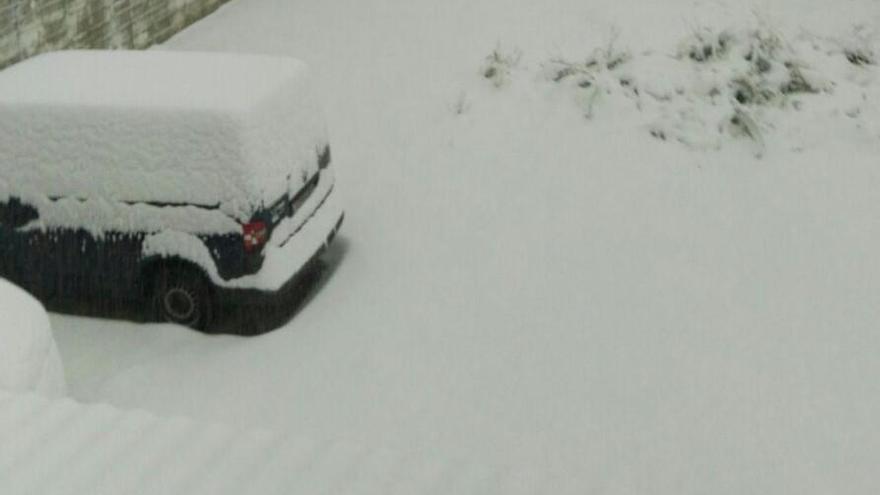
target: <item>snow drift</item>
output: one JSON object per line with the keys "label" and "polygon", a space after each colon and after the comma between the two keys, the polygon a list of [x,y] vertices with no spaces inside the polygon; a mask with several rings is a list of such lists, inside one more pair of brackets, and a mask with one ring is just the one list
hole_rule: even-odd
{"label": "snow drift", "polygon": [[35,392],[50,396],[63,396],[66,388],[62,365],[56,345],[52,335],[47,314],[39,303],[23,291],[0,278],[0,389],[15,392]]}

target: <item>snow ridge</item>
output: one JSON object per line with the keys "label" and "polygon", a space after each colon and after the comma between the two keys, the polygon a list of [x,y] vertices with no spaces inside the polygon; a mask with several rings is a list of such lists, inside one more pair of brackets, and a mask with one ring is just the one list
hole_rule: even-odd
{"label": "snow ridge", "polygon": [[0,392],[0,491],[6,495],[33,494],[57,495],[82,493],[103,494],[313,494],[317,493],[398,494],[455,493],[459,494],[524,493],[525,485],[505,483],[506,476],[485,466],[473,466],[433,459],[428,455],[411,455],[353,445],[337,441],[315,442],[259,430],[243,431],[216,423],[203,423],[181,418],[163,418],[141,411],[123,411],[107,405],[84,405],[67,399],[51,400],[34,395],[17,395]]}

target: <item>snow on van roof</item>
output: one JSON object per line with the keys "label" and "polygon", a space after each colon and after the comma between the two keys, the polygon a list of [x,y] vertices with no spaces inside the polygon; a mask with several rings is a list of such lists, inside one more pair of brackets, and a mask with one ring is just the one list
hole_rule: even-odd
{"label": "snow on van roof", "polygon": [[157,50],[143,51],[72,51],[47,52],[0,72],[0,104],[15,104],[137,107],[236,111],[253,107],[306,70],[304,64],[295,59],[285,57],[220,53],[174,52]]}
{"label": "snow on van roof", "polygon": [[124,203],[139,202],[212,206],[242,222],[285,195],[295,193],[318,169],[318,155],[328,142],[322,112],[311,85],[306,65],[292,58],[234,54],[112,51],[68,51],[42,55],[0,71],[0,195],[104,200]]}

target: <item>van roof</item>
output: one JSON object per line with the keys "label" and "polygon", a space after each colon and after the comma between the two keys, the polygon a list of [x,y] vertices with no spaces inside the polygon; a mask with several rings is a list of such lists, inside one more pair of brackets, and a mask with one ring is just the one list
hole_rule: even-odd
{"label": "van roof", "polygon": [[0,72],[0,195],[5,182],[10,194],[54,197],[99,198],[113,201],[213,205],[239,221],[247,221],[255,212],[302,187],[301,178],[317,173],[319,152],[328,144],[323,114],[306,65],[294,59],[270,56],[152,51],[71,51],[41,55]]}
{"label": "van roof", "polygon": [[306,71],[304,64],[294,59],[274,56],[218,53],[176,52],[158,50],[140,51],[92,51],[70,50],[39,55],[0,72],[0,105],[78,106],[101,107],[198,110],[227,112],[246,111],[267,98]]}

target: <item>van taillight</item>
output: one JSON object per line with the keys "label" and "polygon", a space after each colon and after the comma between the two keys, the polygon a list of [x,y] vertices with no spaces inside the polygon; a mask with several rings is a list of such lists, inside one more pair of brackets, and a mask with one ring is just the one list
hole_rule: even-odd
{"label": "van taillight", "polygon": [[259,250],[266,242],[269,236],[267,227],[265,223],[261,221],[255,221],[243,225],[243,242],[245,251],[249,253]]}

